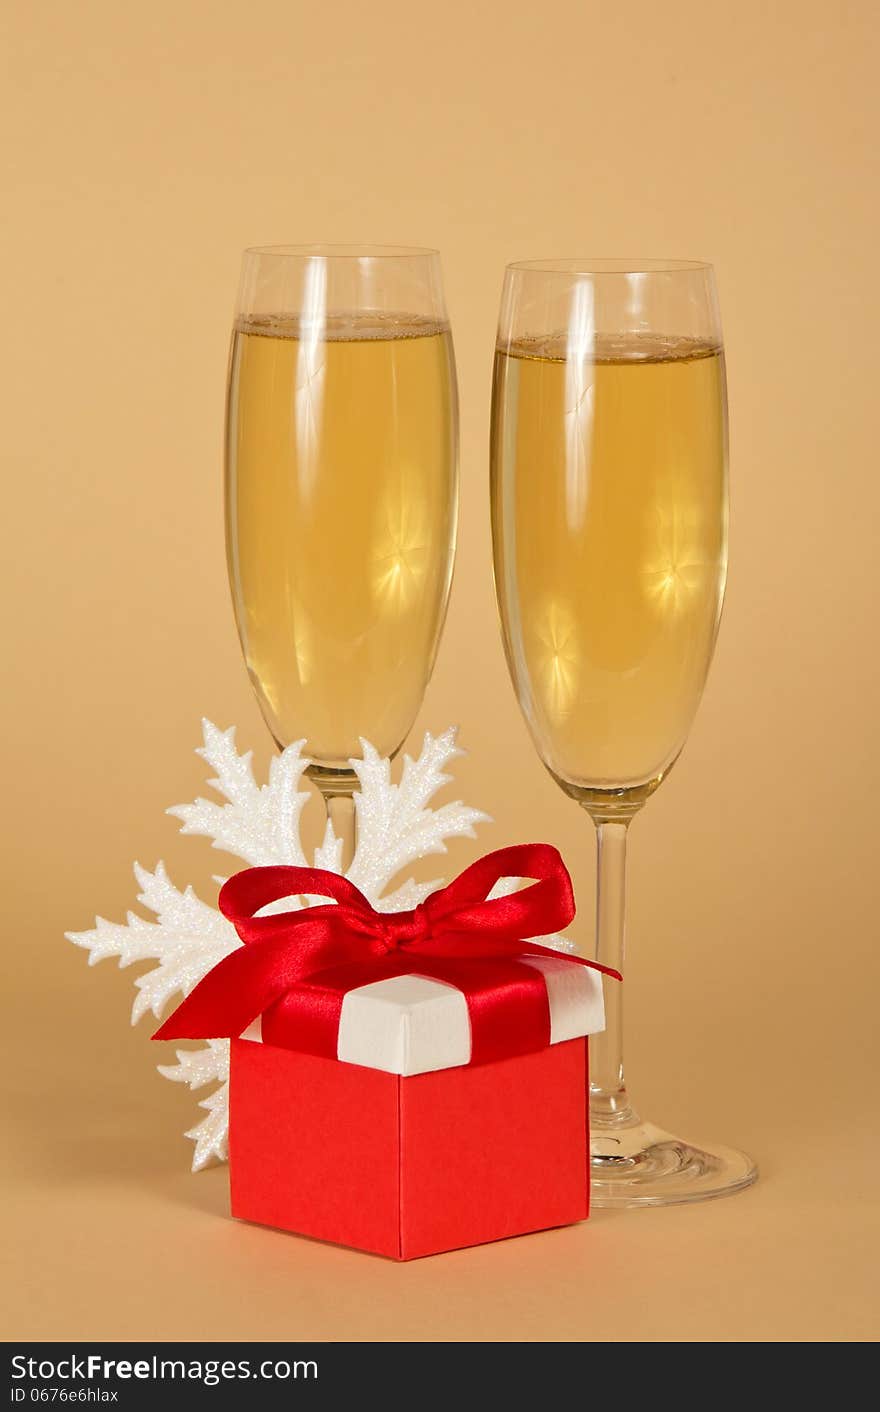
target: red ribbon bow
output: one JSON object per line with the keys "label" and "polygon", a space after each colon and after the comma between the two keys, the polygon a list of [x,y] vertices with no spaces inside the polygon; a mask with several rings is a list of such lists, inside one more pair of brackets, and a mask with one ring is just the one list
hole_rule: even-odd
{"label": "red ribbon bow", "polygon": [[[560,930],[574,918],[575,907],[570,877],[556,848],[538,843],[500,849],[483,857],[411,911],[379,913],[353,884],[340,875],[319,869],[287,866],[253,867],[233,876],[220,891],[219,906],[246,945],[231,953],[209,972],[154,1035],[154,1039],[237,1037],[261,1014],[263,1041],[335,1059],[342,1000],[346,991],[396,975],[417,974],[453,985],[465,994],[471,1024],[473,1065],[540,1049],[550,1042],[550,1017],[545,981],[539,970],[521,963],[526,956],[544,956],[591,968],[621,980],[619,973],[594,961],[542,946],[526,939]],[[254,914],[272,902],[298,893],[335,898],[335,903],[259,917]],[[491,887],[506,875],[536,879],[532,886],[508,896],[489,900]]]}

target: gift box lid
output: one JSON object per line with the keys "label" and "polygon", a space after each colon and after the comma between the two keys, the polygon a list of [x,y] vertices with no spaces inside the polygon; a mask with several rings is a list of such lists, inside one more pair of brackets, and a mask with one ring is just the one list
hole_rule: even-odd
{"label": "gift box lid", "polygon": [[[376,981],[347,991],[343,998],[337,1040],[337,1059],[405,1077],[469,1064],[471,1057],[471,1027],[465,995],[452,985],[414,973]],[[600,973],[558,957],[524,957],[522,963],[542,973],[546,987],[550,1020],[550,1044],[554,1044],[599,1032],[605,1027],[602,982]],[[243,1039],[262,1040],[261,1020],[257,1019],[242,1035]]]}
{"label": "gift box lid", "polygon": [[[572,920],[575,910],[571,881],[557,850],[546,844],[512,846],[485,856],[411,910],[379,911],[349,879],[324,870],[282,865],[246,869],[225,883],[218,902],[245,944],[220,959],[155,1034],[156,1039],[241,1037],[406,1077],[461,1066],[477,1066],[584,1037],[605,1027],[601,971],[620,980],[620,974],[598,962],[549,948],[544,942]],[[275,906],[301,894],[330,899],[329,904],[277,911]],[[505,878],[532,880],[526,888],[493,896],[491,891]]]}

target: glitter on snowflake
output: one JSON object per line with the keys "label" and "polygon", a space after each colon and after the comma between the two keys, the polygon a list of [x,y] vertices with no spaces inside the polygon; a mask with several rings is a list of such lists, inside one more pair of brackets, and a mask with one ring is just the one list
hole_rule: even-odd
{"label": "glitter on snowflake", "polygon": [[[351,761],[361,787],[355,797],[358,844],[347,874],[380,912],[412,909],[440,885],[443,879],[420,883],[411,878],[387,893],[388,884],[405,868],[432,854],[445,853],[447,839],[473,836],[476,824],[489,821],[488,815],[457,802],[429,809],[431,798],[452,779],[443,768],[463,752],[455,745],[456,732],[453,727],[437,737],[426,734],[417,760],[405,755],[399,784],[392,783],[390,762],[361,740],[363,759]],[[136,978],[132,1025],[149,1011],[159,1020],[172,996],[186,996],[209,970],[241,943],[234,928],[215,907],[200,900],[190,887],[179,891],[160,862],[152,873],[135,863],[139,902],[158,918],[153,923],[130,911],[123,925],[99,917],[90,931],[66,933],[68,939],[89,952],[89,964],[117,955],[121,969],[136,962],[154,961],[154,967]],[[215,772],[209,783],[226,803],[201,799],[166,811],[181,821],[181,833],[209,837],[214,847],[237,857],[246,866],[307,864],[300,837],[300,816],[311,794],[299,786],[310,761],[302,752],[305,741],[294,742],[271,761],[267,784],[259,786],[254,779],[251,752],[237,753],[234,727],[224,731],[203,720],[203,745],[197,752]],[[208,1114],[185,1135],[194,1140],[193,1172],[227,1158],[229,1041],[212,1039],[199,1049],[176,1051],[176,1063],[159,1065],[159,1073],[194,1090],[215,1083],[220,1086],[199,1104]],[[339,872],[342,845],[329,822],[322,842],[314,854],[314,866]],[[292,897],[263,910],[294,910],[311,904],[312,898]],[[490,896],[506,895],[520,887],[523,879],[501,879]],[[574,950],[568,940],[557,936],[536,939],[562,950]]]}

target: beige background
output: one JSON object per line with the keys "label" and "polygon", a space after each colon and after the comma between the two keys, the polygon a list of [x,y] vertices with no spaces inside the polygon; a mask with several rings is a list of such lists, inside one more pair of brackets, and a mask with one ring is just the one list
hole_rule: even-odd
{"label": "beige background", "polygon": [[[13,1256],[6,1337],[588,1340],[865,1340],[878,1333],[876,812],[877,638],[877,11],[871,0],[656,4],[653,0],[417,5],[401,0],[253,0],[248,4],[44,0],[7,8],[1,127],[6,137],[3,386],[4,525],[5,962],[13,977],[3,1009],[9,1177],[3,1209]],[[208,894],[220,856],[178,834],[162,810],[199,792],[204,775],[192,752],[204,712],[267,758],[267,741],[238,656],[225,582],[220,492],[223,381],[239,251],[246,244],[305,240],[401,242],[441,246],[459,361],[463,413],[461,546],[447,633],[417,730],[459,722],[469,751],[455,788],[496,817],[480,846],[545,837],[564,849],[580,892],[579,938],[590,945],[594,862],[588,821],[547,778],[529,745],[507,679],[494,618],[487,523],[487,412],[494,323],[503,263],[526,256],[633,254],[707,257],[718,266],[730,364],[733,559],[728,605],[710,685],[685,757],[631,833],[630,1077],[643,1109],[685,1134],[743,1144],[759,1157],[764,1178],[750,1194],[699,1208],[600,1216],[586,1226],[401,1267],[225,1221],[225,1170],[188,1176],[193,1097],[156,1077],[147,1028],[127,1029],[132,974],[87,964],[61,934],[132,905],[131,859],[165,862]],[[475,855],[458,845],[450,869]]]}

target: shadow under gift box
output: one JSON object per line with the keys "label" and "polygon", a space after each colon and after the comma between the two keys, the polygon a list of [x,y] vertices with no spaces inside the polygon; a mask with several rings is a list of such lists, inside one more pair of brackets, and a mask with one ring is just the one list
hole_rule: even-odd
{"label": "shadow under gift box", "polygon": [[230,1110],[231,1214],[242,1219],[404,1260],[584,1220],[589,1212],[588,1035],[604,1028],[601,975],[561,959],[533,957],[523,961],[544,973],[551,1021],[551,1045],[537,1052],[470,1066],[470,1024],[464,995],[454,987],[413,974],[380,981],[349,991],[343,1000],[336,1061],[261,1043],[259,1021],[231,1045]]}

